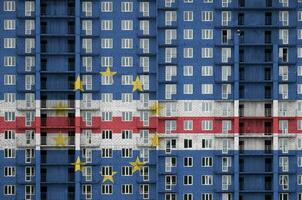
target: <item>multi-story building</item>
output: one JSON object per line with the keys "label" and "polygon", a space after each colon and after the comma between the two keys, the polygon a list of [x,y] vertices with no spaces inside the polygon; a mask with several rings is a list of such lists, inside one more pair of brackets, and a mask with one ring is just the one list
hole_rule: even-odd
{"label": "multi-story building", "polygon": [[302,0],[1,0],[0,5],[0,133],[0,200],[7,200],[116,200],[120,199],[183,200],[302,200]]}

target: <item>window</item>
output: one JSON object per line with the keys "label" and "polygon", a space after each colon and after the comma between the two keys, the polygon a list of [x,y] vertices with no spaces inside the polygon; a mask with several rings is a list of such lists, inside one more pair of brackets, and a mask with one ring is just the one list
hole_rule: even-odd
{"label": "window", "polygon": [[202,112],[204,112],[208,113],[212,111],[212,102],[207,101],[203,101],[201,106]]}
{"label": "window", "polygon": [[32,16],[32,12],[36,11],[35,10],[35,2],[33,1],[25,1],[25,16]]}
{"label": "window", "polygon": [[165,14],[165,25],[168,26],[172,26],[173,22],[175,22],[177,19],[177,12],[175,11],[166,11]]}
{"label": "window", "polygon": [[288,190],[289,188],[288,189],[289,185],[289,176],[287,175],[279,175],[279,184],[282,188],[282,190]]}
{"label": "window", "polygon": [[3,10],[5,11],[9,11],[12,12],[10,11],[15,11],[16,9],[15,1],[3,1],[4,6],[3,4]]}
{"label": "window", "polygon": [[149,166],[142,166],[140,172],[140,176],[143,177],[143,181],[149,181]]}
{"label": "window", "polygon": [[213,140],[211,139],[202,139],[201,144],[201,149],[212,149],[213,147]]}
{"label": "window", "polygon": [[140,22],[140,29],[143,33],[143,35],[149,35],[149,21],[147,20],[140,20],[139,24]]}
{"label": "window", "polygon": [[132,139],[132,131],[130,130],[123,130],[122,133],[122,139]]}
{"label": "window", "polygon": [[229,11],[222,11],[221,14],[221,25],[224,26],[228,26],[230,21],[231,21],[231,12]]}
{"label": "window", "polygon": [[35,84],[35,76],[33,75],[25,75],[25,90],[31,90],[33,85]]}
{"label": "window", "polygon": [[102,139],[112,139],[112,130],[102,130]]}
{"label": "window", "polygon": [[[202,193],[201,196],[201,200],[213,200],[213,194],[211,193]],[[226,199],[221,199],[224,200]]]}
{"label": "window", "polygon": [[102,121],[112,121],[112,112],[107,112],[109,111],[105,112],[102,112]]}
{"label": "window", "polygon": [[31,38],[25,38],[25,51],[24,49],[25,53],[34,53],[32,52],[35,47],[35,39]]}
{"label": "window", "polygon": [[4,148],[4,158],[15,158],[15,153],[16,155],[15,149],[9,148]]}
{"label": "window", "polygon": [[192,102],[184,102],[184,111],[186,112],[190,112],[194,109],[191,108],[193,107]]}
{"label": "window", "polygon": [[279,38],[282,42],[282,44],[288,44],[289,35],[289,31],[286,29],[280,29],[279,32]]}
{"label": "window", "polygon": [[32,166],[26,166],[25,169],[25,181],[31,181],[33,177],[34,175],[35,177],[35,168]]}
{"label": "window", "polygon": [[122,75],[121,77],[122,81],[122,85],[132,85],[133,80],[133,76],[131,75]]}
{"label": "window", "polygon": [[202,175],[201,178],[201,184],[204,185],[212,185],[213,183],[213,176],[211,175]]}
{"label": "window", "polygon": [[125,103],[129,103],[133,101],[133,94],[131,93],[122,93],[122,102]]}
{"label": "window", "polygon": [[184,94],[193,94],[193,84],[184,84]]}
{"label": "window", "polygon": [[230,185],[231,185],[231,176],[229,175],[222,175],[222,190],[228,190]]}
{"label": "window", "polygon": [[16,186],[14,185],[4,185],[4,195],[15,195],[16,193]]}
{"label": "window", "polygon": [[302,167],[302,157],[297,157],[297,165],[298,167]]}
{"label": "window", "polygon": [[86,72],[91,72],[92,70],[92,57],[82,57],[82,64],[85,69]]}
{"label": "window", "polygon": [[193,130],[193,121],[191,120],[184,120],[184,130]]}
{"label": "window", "polygon": [[203,94],[213,94],[213,85],[211,84],[202,84],[201,87],[202,91],[200,92]]}
{"label": "window", "polygon": [[165,62],[168,63],[172,63],[172,59],[175,58],[177,58],[177,49],[175,48],[165,48]]}
{"label": "window", "polygon": [[102,38],[101,41],[101,48],[105,49],[109,49],[113,48],[113,39],[111,38]]}
{"label": "window", "polygon": [[121,12],[133,12],[133,2],[121,2]]}
{"label": "window", "polygon": [[82,193],[85,197],[86,200],[87,200],[90,199],[88,200],[92,199],[92,185],[88,185],[84,184],[83,186],[82,184]]}
{"label": "window", "polygon": [[102,148],[102,155],[101,153],[102,158],[112,158],[112,149],[110,148]]}
{"label": "window", "polygon": [[14,177],[16,174],[16,168],[13,166],[5,166],[4,169],[4,177]]}
{"label": "window", "polygon": [[35,156],[35,149],[29,148],[31,149],[27,148],[29,149],[25,149],[25,163],[31,163]]}
{"label": "window", "polygon": [[211,11],[202,11],[201,15],[202,13],[202,21],[213,21],[213,12]]}
{"label": "window", "polygon": [[101,84],[104,85],[112,85],[113,83],[113,76],[102,76],[101,79]]}
{"label": "window", "polygon": [[86,1],[82,2],[82,11],[84,14],[84,16],[89,17],[87,16],[92,16],[92,2],[84,2]]}
{"label": "window", "polygon": [[297,185],[302,185],[302,175],[297,175]]}
{"label": "window", "polygon": [[183,184],[186,185],[192,185],[193,183],[193,176],[191,175],[185,175],[183,178],[183,182],[184,180]]}
{"label": "window", "polygon": [[9,111],[5,111],[4,114],[4,120],[7,121],[15,121],[15,112]]}
{"label": "window", "polygon": [[133,192],[133,185],[131,184],[122,184],[122,191],[121,189],[122,193],[123,194],[132,194]]}
{"label": "window", "polygon": [[189,193],[185,193],[183,199],[184,200],[193,200],[193,194]]}
{"label": "window", "polygon": [[213,130],[213,121],[211,120],[202,120],[202,124],[201,122],[202,126],[202,128],[201,126],[202,130]]}
{"label": "window", "polygon": [[112,194],[113,190],[113,185],[111,184],[102,184],[101,187],[101,193],[105,195]]}
{"label": "window", "polygon": [[184,21],[193,21],[193,11],[184,11],[183,14]]}
{"label": "window", "polygon": [[302,39],[302,29],[297,29],[297,39],[300,40]]}
{"label": "window", "polygon": [[[288,26],[289,24],[289,15],[288,11],[279,11],[279,20],[282,24],[284,26]],[[299,18],[298,19],[299,21]]]}
{"label": "window", "polygon": [[5,67],[9,67],[16,66],[16,57],[14,56],[4,56],[4,65]]}
{"label": "window", "polygon": [[82,48],[84,49],[84,53],[92,53],[92,39],[89,39],[85,38],[87,39],[82,39]]}
{"label": "window", "polygon": [[202,66],[201,69],[201,75],[204,76],[213,76],[213,67],[211,66]]}
{"label": "window", "polygon": [[133,67],[133,57],[127,56],[128,57],[124,56],[122,57],[121,58],[121,66],[124,67]]}
{"label": "window", "polygon": [[183,163],[184,167],[193,167],[193,157],[184,157],[184,165]]}
{"label": "window", "polygon": [[176,29],[169,29],[165,30],[165,44],[172,44],[172,41],[177,39],[177,33]]}
{"label": "window", "polygon": [[11,130],[5,130],[4,133],[4,139],[9,140],[14,140],[15,138],[15,131]]}
{"label": "window", "polygon": [[32,71],[32,68],[35,67],[35,57],[33,56],[25,56],[25,71],[29,71],[28,72]]}
{"label": "window", "polygon": [[139,186],[139,190],[141,191],[139,191],[143,198],[144,199],[149,199],[149,185],[147,184],[140,184]]}
{"label": "window", "polygon": [[121,41],[121,48],[124,49],[132,49],[133,47],[133,39],[127,38],[122,38]]}
{"label": "window", "polygon": [[15,30],[16,26],[15,20],[4,20],[4,30]]}
{"label": "window", "polygon": [[113,97],[112,93],[102,93],[101,96],[102,102],[107,103],[105,102],[109,103],[107,102],[112,102]]}
{"label": "window", "polygon": [[112,12],[113,10],[113,2],[101,2],[101,12]]}
{"label": "window", "polygon": [[172,95],[177,93],[176,84],[166,84],[165,87],[165,99],[172,99]]}
{"label": "window", "polygon": [[125,30],[123,31],[129,30],[133,30],[133,20],[121,20],[121,30]]}
{"label": "window", "polygon": [[184,29],[183,36],[184,39],[187,40],[192,40],[194,36],[193,31],[193,29]]}
{"label": "window", "polygon": [[16,101],[16,93],[4,93],[4,102],[9,103],[15,103]]}
{"label": "window", "polygon": [[176,176],[174,175],[166,175],[165,178],[165,189],[168,190],[172,190],[172,187],[176,185]]}
{"label": "window", "polygon": [[227,63],[229,60],[230,57],[231,59],[231,48],[222,48],[221,51],[221,60],[223,63]]}
{"label": "window", "polygon": [[202,58],[213,58],[213,48],[203,48],[201,49],[202,55],[201,54]]}
{"label": "window", "polygon": [[172,171],[172,167],[176,167],[177,160],[176,157],[165,157],[165,172],[170,172]]}
{"label": "window", "polygon": [[122,112],[122,121],[132,121],[133,120],[132,113],[133,112]]}
{"label": "window", "polygon": [[85,35],[92,35],[92,20],[82,20],[82,29],[85,33]]}
{"label": "window", "polygon": [[113,20],[101,20],[101,30],[113,30]]}
{"label": "window", "polygon": [[288,193],[279,193],[279,200],[289,200],[289,196]]}
{"label": "window", "polygon": [[149,2],[140,2],[140,12],[141,12],[144,14],[142,15],[146,17],[149,16]]}
{"label": "window", "polygon": [[213,29],[202,29],[202,39],[205,40],[209,40],[213,39]]}
{"label": "window", "polygon": [[16,46],[16,39],[14,38],[4,38],[4,48],[15,48]]}
{"label": "window", "polygon": [[201,167],[212,167],[213,165],[213,158],[211,157],[202,157],[201,160]]}
{"label": "window", "polygon": [[124,158],[131,158],[132,156],[132,148],[122,148],[121,153],[121,157]]}
{"label": "window", "polygon": [[184,58],[193,58],[193,48],[185,48],[183,49],[184,51]]}
{"label": "window", "polygon": [[35,186],[33,185],[25,185],[25,200],[29,200],[33,199],[32,195],[33,196],[35,192]]}
{"label": "window", "polygon": [[133,170],[132,166],[122,166],[121,171],[121,175],[124,176],[132,176],[133,172],[132,174],[132,168]]}
{"label": "window", "polygon": [[191,148],[192,148],[193,145],[192,144],[193,140],[192,142],[192,139],[184,139],[184,148],[188,148],[186,149]]}

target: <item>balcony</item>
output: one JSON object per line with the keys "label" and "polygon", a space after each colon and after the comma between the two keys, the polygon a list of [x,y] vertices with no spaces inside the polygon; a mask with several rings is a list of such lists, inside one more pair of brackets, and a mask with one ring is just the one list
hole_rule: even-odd
{"label": "balcony", "polygon": [[59,137],[57,136],[41,136],[41,146],[48,147],[53,147],[57,148],[61,146],[62,147],[73,147],[75,144],[75,136],[67,136],[62,134],[62,137],[66,138],[63,140],[65,140],[65,144],[59,145],[57,145],[55,141],[56,137]]}
{"label": "balcony", "polygon": [[75,124],[75,119],[73,118],[62,117],[48,118],[42,118],[41,116],[41,127],[44,128],[74,128]]}
{"label": "balcony", "polygon": [[57,110],[61,110],[61,111],[73,109],[75,108],[75,101],[73,100],[71,100],[60,102],[55,101],[41,100],[41,107],[42,109]]}

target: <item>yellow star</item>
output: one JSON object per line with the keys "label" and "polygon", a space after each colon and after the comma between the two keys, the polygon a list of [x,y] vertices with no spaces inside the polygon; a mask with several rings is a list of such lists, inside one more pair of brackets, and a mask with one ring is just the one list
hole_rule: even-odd
{"label": "yellow star", "polygon": [[158,147],[159,145],[159,137],[157,133],[155,133],[151,138],[151,146],[154,147]]}
{"label": "yellow star", "polygon": [[66,144],[67,137],[66,137],[62,134],[60,134],[53,138],[54,142],[55,140],[55,145],[58,146],[65,146]]}
{"label": "yellow star", "polygon": [[84,163],[82,163],[79,156],[78,156],[75,163],[70,163],[75,166],[75,172],[80,171],[82,171],[82,165],[84,165]]}
{"label": "yellow star", "polygon": [[135,161],[136,162],[130,162],[130,166],[131,165],[133,169],[133,173],[140,170],[141,168],[144,164],[144,163],[139,160],[139,157],[137,157]]}
{"label": "yellow star", "polygon": [[143,87],[142,83],[139,78],[139,76],[137,76],[135,81],[132,82],[133,88],[133,92],[137,91],[135,90],[143,91]]}
{"label": "yellow star", "polygon": [[157,102],[155,103],[154,103],[150,106],[151,112],[151,114],[155,115],[159,115],[163,107],[162,104],[161,104]]}
{"label": "yellow star", "polygon": [[110,69],[110,67],[107,67],[105,72],[101,72],[99,73],[103,76],[112,76],[116,75],[117,72],[112,72]]}
{"label": "yellow star", "polygon": [[77,76],[77,78],[74,84],[74,90],[78,90],[83,91],[84,90],[83,87],[80,77],[81,76]]}
{"label": "yellow star", "polygon": [[57,115],[64,115],[66,112],[66,108],[68,108],[66,105],[61,102],[60,102],[56,104],[55,104],[53,108],[55,109],[56,116]]}
{"label": "yellow star", "polygon": [[116,173],[117,175],[117,172],[113,171],[111,175],[103,175],[103,181],[101,182],[105,183],[107,180],[112,182],[113,184],[114,182],[113,177]]}

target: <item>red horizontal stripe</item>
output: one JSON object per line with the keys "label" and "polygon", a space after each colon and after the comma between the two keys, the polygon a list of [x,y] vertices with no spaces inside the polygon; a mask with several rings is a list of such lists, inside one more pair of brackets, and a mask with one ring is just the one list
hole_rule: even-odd
{"label": "red horizontal stripe", "polygon": [[[131,130],[135,133],[139,133],[140,128],[150,129],[150,132],[165,133],[165,120],[176,120],[177,128],[173,133],[188,133],[192,134],[197,133],[206,133],[213,134],[222,132],[222,120],[232,120],[232,129],[229,133],[236,133],[243,132],[247,134],[250,133],[265,133],[265,122],[271,122],[271,132],[276,133],[282,133],[279,130],[278,120],[283,119],[288,120],[288,133],[302,133],[302,130],[297,130],[297,120],[302,120],[302,117],[276,117],[272,118],[254,117],[243,118],[233,117],[150,117],[149,126],[144,127],[143,124],[138,117],[134,117],[132,121],[122,121],[121,117],[113,117],[113,121],[102,121],[100,117],[93,117],[92,122],[92,126],[87,126],[81,117],[72,118],[64,117],[48,117],[45,123],[37,117],[30,127],[25,126],[25,117],[17,117],[15,121],[10,122],[4,121],[4,117],[0,117],[0,132],[2,133],[6,130],[10,129],[14,130],[18,133],[24,133],[24,129],[36,129],[41,123],[41,128],[49,133],[67,132],[69,130],[78,130],[75,132],[80,132],[80,129],[92,129],[93,133],[101,133],[103,130],[108,129],[113,131],[113,133],[119,133],[123,130]],[[208,131],[200,129],[202,120],[213,120],[213,130]],[[193,130],[184,130],[184,120],[193,120]]]}

